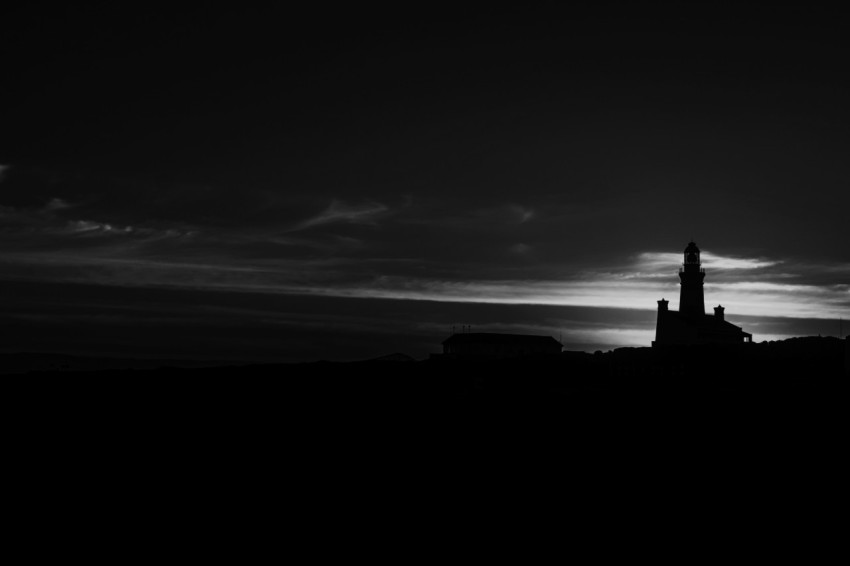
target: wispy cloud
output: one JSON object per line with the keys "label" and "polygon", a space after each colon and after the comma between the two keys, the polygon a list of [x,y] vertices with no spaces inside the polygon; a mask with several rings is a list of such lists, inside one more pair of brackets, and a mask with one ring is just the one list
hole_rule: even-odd
{"label": "wispy cloud", "polygon": [[0,164],[0,182],[2,182],[6,172],[9,170],[10,166],[5,164]]}
{"label": "wispy cloud", "polygon": [[53,197],[42,209],[46,212],[52,212],[60,210],[67,209],[73,206],[65,200],[57,197]]}
{"label": "wispy cloud", "polygon": [[521,224],[529,221],[534,218],[535,212],[533,208],[516,205],[511,205],[507,208],[515,218],[517,222]]}
{"label": "wispy cloud", "polygon": [[[762,258],[752,258],[717,255],[710,252],[701,252],[701,261],[706,269],[729,270],[749,270],[766,268],[778,265],[781,261]],[[644,252],[637,256],[636,266],[640,271],[653,272],[663,272],[682,263],[683,259],[683,254],[652,252]]]}
{"label": "wispy cloud", "polygon": [[[396,280],[392,278],[382,278],[368,287],[350,287],[330,291],[345,296],[354,296],[502,304],[530,304],[654,310],[658,298],[678,296],[678,286],[670,285],[663,288],[656,284],[639,281],[617,281],[591,279],[568,281],[526,281],[518,280],[475,282],[412,280]],[[798,318],[834,318],[840,315],[850,318],[850,285],[839,285],[826,287],[776,284],[765,286],[759,285],[718,284],[706,290],[706,303],[717,302],[726,305],[730,319],[737,315],[793,317]]]}
{"label": "wispy cloud", "polygon": [[526,255],[531,252],[533,248],[526,244],[522,243],[519,243],[509,246],[508,251],[514,254],[522,256]]}
{"label": "wispy cloud", "polygon": [[377,218],[383,215],[389,211],[389,207],[381,203],[371,201],[359,204],[350,204],[334,199],[326,209],[320,213],[297,224],[287,231],[291,232],[328,224],[339,223],[374,225]]}
{"label": "wispy cloud", "polygon": [[[595,259],[564,257],[562,266],[536,230],[546,230],[552,211],[507,203],[470,207],[445,220],[457,230],[434,230],[411,226],[410,218],[445,218],[430,208],[425,216],[420,209],[391,208],[380,202],[331,200],[324,210],[310,216],[292,209],[289,218],[303,218],[282,231],[279,224],[230,226],[217,230],[201,230],[198,238],[183,238],[199,229],[187,225],[140,221],[134,213],[116,214],[55,197],[24,208],[0,207],[1,229],[13,236],[0,242],[0,259],[9,269],[0,270],[0,278],[33,278],[80,281],[126,287],[154,286],[257,293],[429,301],[448,303],[557,306],[655,311],[657,299],[668,298],[675,309],[679,293],[677,270],[683,255],[645,250],[614,266],[594,264]],[[738,316],[808,319],[850,318],[850,264],[803,264],[796,259],[722,254],[706,251],[701,255],[708,273],[705,305],[724,304],[733,323]],[[372,226],[393,214],[393,220],[381,242],[372,238],[378,231],[352,235],[342,230],[307,230],[338,225]],[[603,330],[623,344],[642,340],[648,330],[639,328],[614,336],[612,323]],[[445,246],[419,244],[429,238]]]}
{"label": "wispy cloud", "polygon": [[108,223],[103,223],[86,220],[71,221],[67,225],[68,232],[77,234],[84,233],[121,233],[128,234],[133,232],[133,226],[114,226]]}
{"label": "wispy cloud", "polygon": [[53,198],[45,204],[37,206],[21,207],[0,206],[0,230],[5,234],[0,243],[0,259],[29,255],[35,261],[57,254],[66,254],[70,257],[80,253],[83,248],[89,253],[99,257],[120,256],[130,257],[149,244],[167,239],[196,235],[198,230],[184,226],[164,226],[153,224],[131,225],[84,217],[70,218],[66,210],[77,210],[76,206],[61,198]]}
{"label": "wispy cloud", "polygon": [[[339,260],[309,261],[283,261],[262,266],[206,263],[130,260],[85,256],[53,256],[53,264],[88,266],[82,273],[90,283],[103,278],[103,283],[130,286],[149,285],[281,294],[436,301],[454,303],[478,303],[512,305],[540,305],[655,310],[658,298],[672,298],[675,306],[679,285],[635,280],[613,280],[594,278],[560,281],[501,280],[464,282],[393,276],[382,276],[355,281],[351,279],[350,265]],[[850,285],[823,286],[751,282],[747,283],[719,283],[706,288],[706,304],[720,303],[726,306],[729,319],[734,320],[736,316],[760,316],[823,319],[842,317],[850,318]],[[46,259],[30,257],[25,261],[47,265]],[[79,277],[81,272],[71,271],[74,277]],[[106,271],[92,269],[102,266]]]}
{"label": "wispy cloud", "polygon": [[[131,285],[157,285],[228,289],[233,291],[475,303],[530,305],[547,305],[654,310],[658,299],[669,298],[676,309],[679,288],[676,270],[679,255],[645,253],[618,272],[586,270],[560,279],[546,278],[480,280],[450,276],[439,278],[400,268],[389,276],[386,262],[367,256],[318,255],[236,258],[202,238],[192,245],[193,257],[178,253],[176,246],[164,247],[155,264],[147,263],[144,245],[151,241],[184,234],[175,230],[154,230],[79,219],[63,226],[64,233],[104,238],[104,246],[73,252],[67,250],[26,256],[26,264],[43,263],[86,266],[86,278],[103,277],[106,284]],[[813,283],[802,278],[771,278],[769,270],[781,265],[784,272],[792,269],[790,262],[740,257],[732,258],[708,254],[705,265],[724,266],[737,276],[710,278],[706,284],[706,304],[724,304],[730,320],[737,316],[770,316],[804,318],[850,317],[850,285],[843,283]],[[367,218],[387,209],[383,206],[359,207],[338,206],[320,218],[325,222]],[[850,281],[850,266],[833,266],[832,280]],[[527,254],[531,248],[519,243],[508,249],[514,254]],[[340,242],[362,253],[359,240]],[[21,262],[23,256],[5,253],[7,261]],[[90,268],[98,264],[109,268],[102,273]]]}
{"label": "wispy cloud", "polygon": [[526,224],[537,218],[538,214],[537,210],[530,206],[508,203],[493,205],[482,206],[479,201],[470,202],[444,201],[430,200],[419,204],[416,215],[408,215],[401,221],[408,224],[444,227],[454,229],[479,231],[491,229],[495,227],[515,226]]}

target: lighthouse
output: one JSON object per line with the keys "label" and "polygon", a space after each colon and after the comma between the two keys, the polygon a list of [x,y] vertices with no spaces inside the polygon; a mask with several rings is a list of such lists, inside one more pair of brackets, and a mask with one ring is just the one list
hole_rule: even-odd
{"label": "lighthouse", "polygon": [[683,263],[679,269],[680,289],[679,312],[670,310],[666,299],[658,300],[658,313],[656,327],[656,340],[651,344],[655,346],[671,346],[678,345],[751,343],[753,336],[725,319],[725,308],[720,305],[714,308],[714,316],[705,314],[704,294],[703,285],[706,271],[701,267],[700,250],[694,242],[690,242],[685,249]]}
{"label": "lighthouse", "polygon": [[684,259],[683,264],[679,271],[679,276],[681,285],[679,311],[683,315],[691,317],[705,316],[704,295],[703,285],[706,271],[701,267],[700,250],[692,240],[687,246],[684,252]]}

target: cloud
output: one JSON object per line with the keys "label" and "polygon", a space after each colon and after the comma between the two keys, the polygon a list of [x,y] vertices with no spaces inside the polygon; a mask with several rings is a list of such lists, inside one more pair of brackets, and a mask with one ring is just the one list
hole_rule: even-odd
{"label": "cloud", "polygon": [[91,221],[81,220],[68,222],[68,230],[73,233],[83,233],[106,230],[110,230],[111,226],[107,224],[106,225]]}
{"label": "cloud", "polygon": [[746,270],[761,269],[778,265],[783,262],[776,260],[771,260],[756,258],[740,258],[725,256],[720,256],[707,252],[701,254],[701,259],[704,265],[710,268],[732,270]]}
{"label": "cloud", "polygon": [[119,226],[106,223],[84,220],[71,221],[67,225],[67,230],[71,233],[99,233],[122,234],[130,234],[134,232],[133,226]]}
{"label": "cloud", "polygon": [[[237,257],[240,248],[228,248],[207,237],[194,240],[190,248],[168,244],[169,238],[187,234],[176,230],[155,230],[78,219],[64,226],[65,234],[116,236],[93,248],[72,251],[66,248],[29,255],[22,261],[20,254],[3,254],[7,261],[84,267],[86,280],[125,286],[151,285],[279,294],[437,301],[447,303],[538,305],[655,310],[657,299],[668,298],[676,309],[679,291],[676,269],[678,254],[641,253],[634,263],[614,272],[588,270],[560,277],[544,277],[480,279],[458,273],[428,274],[398,258],[371,257],[363,253],[362,242],[352,239],[334,244],[331,257],[325,253],[268,257],[263,255]],[[740,316],[770,316],[818,319],[850,317],[850,287],[845,283],[816,283],[803,271],[790,278],[772,277],[770,267],[781,265],[784,271],[794,271],[790,261],[710,256],[714,265],[728,265],[735,277],[708,277],[705,289],[706,306],[725,305],[730,319]],[[325,217],[341,219],[368,217],[387,207],[355,208],[338,206]],[[850,280],[850,266],[832,266],[831,280]],[[529,253],[530,247],[517,243],[509,251],[520,255]],[[347,246],[358,256],[336,255]],[[162,240],[164,248],[149,248],[154,240]],[[155,251],[156,263],[145,261]],[[827,266],[820,266],[815,271],[827,270]]]}
{"label": "cloud", "polygon": [[5,174],[8,169],[10,169],[10,165],[0,164],[0,182],[2,182]]}
{"label": "cloud", "polygon": [[458,222],[463,223],[476,222],[486,225],[497,223],[501,225],[506,224],[523,224],[528,222],[534,218],[536,214],[533,208],[515,204],[507,204],[499,206],[475,209],[468,213],[457,218]]}
{"label": "cloud", "polygon": [[[657,299],[678,295],[678,286],[667,285],[666,291],[656,283],[594,279],[567,281],[529,281],[517,280],[462,282],[450,281],[408,280],[393,278],[382,278],[368,287],[357,286],[316,292],[337,293],[342,296],[430,300],[449,302],[470,302],[500,304],[535,304],[542,305],[655,310]],[[726,305],[730,319],[736,315],[789,317],[794,318],[835,318],[841,313],[850,319],[850,286],[819,287],[815,286],[774,284],[768,287],[757,285],[717,284],[706,290],[706,304],[717,302]]]}
{"label": "cloud", "polygon": [[[761,269],[778,265],[782,261],[759,258],[751,258],[727,256],[723,256],[709,252],[701,252],[701,262],[706,269],[729,270],[746,270]],[[636,265],[640,271],[655,272],[663,272],[681,264],[683,260],[683,254],[651,252],[645,252],[638,255]]]}
{"label": "cloud", "polygon": [[[222,224],[201,232],[198,238],[176,238],[191,233],[192,226],[136,220],[137,211],[121,213],[55,198],[22,208],[0,208],[5,239],[0,245],[1,278],[84,282],[123,288],[138,287],[241,292],[246,295],[309,296],[314,299],[343,298],[431,301],[461,309],[476,305],[536,305],[551,311],[555,307],[639,312],[650,320],[647,327],[623,329],[613,320],[592,334],[585,323],[581,335],[569,336],[573,343],[582,339],[626,345],[640,345],[651,332],[656,301],[664,296],[676,309],[679,292],[677,272],[683,254],[648,251],[624,258],[603,254],[591,257],[580,254],[584,243],[554,237],[553,210],[500,202],[453,210],[438,201],[406,210],[374,201],[332,200],[314,216],[303,212],[304,202],[287,210],[290,229],[281,230],[283,204],[274,211],[276,223]],[[850,317],[850,290],[842,282],[850,281],[850,264],[804,264],[792,258],[718,254],[708,251],[701,255],[707,271],[706,307],[723,304],[732,323],[741,324],[739,317],[782,317],[799,320]],[[356,238],[342,230],[307,230],[324,226],[374,225],[392,213],[394,221],[381,236],[398,229],[380,241]],[[448,223],[450,230],[421,228],[426,221]]]}
{"label": "cloud", "polygon": [[0,205],[0,218],[5,219],[11,219],[17,216],[17,211],[13,207],[9,207]]}
{"label": "cloud", "polygon": [[517,222],[521,224],[526,222],[532,219],[535,215],[535,211],[531,208],[518,205],[511,205],[507,208],[515,218]]}
{"label": "cloud", "polygon": [[[27,207],[7,207],[0,205],[0,231],[4,235],[0,242],[0,259],[8,259],[28,255],[35,261],[54,255],[75,258],[88,254],[100,257],[124,257],[131,258],[154,250],[150,247],[164,241],[196,235],[197,231],[191,227],[175,227],[146,224],[133,225],[89,218],[70,218],[63,212],[76,206],[60,198],[53,198],[45,204]],[[176,253],[180,250],[175,247],[170,250],[155,250],[159,252]]]}
{"label": "cloud", "polygon": [[488,233],[495,228],[500,230],[507,226],[514,226],[526,224],[537,217],[537,211],[532,207],[509,203],[503,204],[481,206],[481,199],[476,199],[470,202],[462,202],[450,199],[422,199],[417,206],[415,215],[407,215],[401,221],[408,224],[436,226],[467,232],[471,231]]}
{"label": "cloud", "polygon": [[48,212],[52,212],[69,208],[73,206],[66,201],[60,198],[53,198],[43,207],[43,211]]}
{"label": "cloud", "polygon": [[[315,257],[241,258],[220,253],[211,239],[181,255],[170,241],[154,255],[144,245],[149,239],[135,233],[131,236],[87,238],[98,246],[80,249],[69,248],[33,253],[0,253],[0,280],[92,284],[113,294],[135,288],[146,288],[144,295],[172,292],[201,301],[217,301],[226,294],[260,306],[243,316],[246,325],[288,325],[293,316],[290,307],[276,315],[263,313],[264,305],[285,302],[291,305],[351,305],[352,313],[363,306],[364,320],[355,324],[367,328],[375,310],[385,312],[385,319],[398,322],[402,312],[405,323],[400,329],[418,328],[425,323],[440,326],[440,332],[452,324],[473,324],[477,330],[509,331],[562,336],[567,349],[592,351],[622,346],[647,346],[653,338],[656,303],[662,296],[672,300],[671,308],[676,308],[679,288],[675,270],[667,274],[668,281],[631,277],[629,273],[585,272],[560,279],[451,280],[433,276],[374,275],[383,269],[374,258]],[[840,316],[850,320],[850,285],[819,285],[753,278],[749,280],[706,284],[706,307],[719,303],[726,305],[728,319],[756,335],[758,340],[832,332],[830,324]],[[90,221],[77,221],[76,228],[87,234],[108,234],[121,227]],[[303,327],[322,326],[322,318],[329,308],[316,306],[316,311],[303,312]],[[788,269],[789,262],[775,262]]]}
{"label": "cloud", "polygon": [[334,199],[326,209],[317,215],[299,223],[287,231],[291,232],[328,224],[339,223],[374,225],[376,219],[389,211],[387,206],[377,202],[370,202],[353,205]]}

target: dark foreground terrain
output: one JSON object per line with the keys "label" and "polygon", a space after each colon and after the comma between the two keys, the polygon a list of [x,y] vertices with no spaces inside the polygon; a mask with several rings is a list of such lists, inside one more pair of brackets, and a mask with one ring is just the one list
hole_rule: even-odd
{"label": "dark foreground terrain", "polygon": [[428,419],[440,415],[460,419],[486,415],[501,417],[523,413],[533,418],[567,419],[606,414],[616,420],[631,414],[646,419],[649,409],[687,414],[708,407],[754,414],[777,409],[774,402],[788,407],[789,412],[819,412],[818,408],[844,395],[846,342],[833,338],[814,337],[732,347],[703,346],[665,349],[623,348],[605,353],[564,352],[561,356],[505,360],[431,359],[418,362],[400,355],[362,362],[248,365],[201,367],[167,365],[160,367],[126,367],[115,360],[115,370],[102,360],[63,358],[50,361],[28,359],[36,371],[26,371],[18,355],[16,372],[2,379],[6,414],[13,413],[41,422],[70,422],[99,416],[101,424],[120,422],[153,426],[194,422],[214,426],[227,422],[236,428],[252,421],[288,419],[301,423],[345,423],[349,427],[378,416],[401,420],[416,416]]}
{"label": "dark foreground terrain", "polygon": [[[29,525],[58,524],[61,532],[87,531],[87,537],[67,536],[61,547],[146,552],[177,541],[245,558],[259,541],[281,541],[283,554],[293,543],[306,545],[314,552],[388,552],[399,542],[407,553],[458,537],[466,540],[483,519],[516,529],[535,516],[539,535],[559,539],[576,528],[603,537],[617,520],[648,527],[653,514],[665,515],[667,538],[690,540],[694,516],[722,530],[723,539],[750,540],[766,519],[785,525],[827,515],[844,480],[845,411],[843,347],[838,340],[813,338],[732,350],[701,348],[667,351],[627,349],[595,354],[571,353],[552,359],[471,362],[438,360],[78,371],[63,369],[6,375],[0,380],[4,429],[4,471],[16,522],[25,537]],[[713,530],[698,548],[715,546]],[[830,536],[832,526],[820,525],[820,536]]]}

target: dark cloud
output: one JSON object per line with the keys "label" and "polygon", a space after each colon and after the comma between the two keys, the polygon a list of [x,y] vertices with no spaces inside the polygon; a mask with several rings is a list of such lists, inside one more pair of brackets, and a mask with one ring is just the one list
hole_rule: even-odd
{"label": "dark cloud", "polygon": [[350,204],[334,199],[322,212],[304,220],[288,230],[290,232],[303,230],[323,225],[341,223],[368,225],[375,225],[378,218],[389,215],[390,211],[386,205],[376,202],[367,202],[359,204]]}

